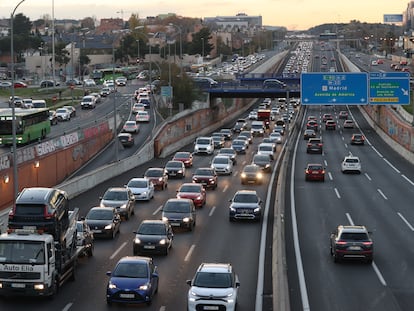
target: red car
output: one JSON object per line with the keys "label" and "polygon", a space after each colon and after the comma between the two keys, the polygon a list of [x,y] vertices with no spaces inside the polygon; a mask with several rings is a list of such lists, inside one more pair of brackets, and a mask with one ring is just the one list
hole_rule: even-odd
{"label": "red car", "polygon": [[163,190],[167,188],[168,184],[168,176],[163,168],[150,168],[145,172],[144,177],[148,178],[153,184],[155,189]]}
{"label": "red car", "polygon": [[21,81],[18,81],[14,82],[14,88],[27,88],[27,84]]}
{"label": "red car", "polygon": [[305,180],[308,181],[315,180],[324,182],[325,176],[325,170],[322,164],[308,164],[305,170]]}
{"label": "red car", "polygon": [[207,167],[203,167],[205,168],[197,168],[194,173],[192,177],[193,184],[194,183],[198,183],[202,184],[205,188],[212,188],[214,191],[217,187],[218,182],[217,178],[217,174],[213,168]]}
{"label": "red car", "polygon": [[175,161],[179,161],[183,162],[185,167],[192,167],[193,163],[193,157],[191,152],[176,152],[172,160]]}
{"label": "red car", "polygon": [[336,130],[336,122],[333,120],[327,120],[325,123],[325,129],[328,130]]}
{"label": "red car", "polygon": [[179,199],[191,199],[196,207],[202,207],[205,205],[206,201],[206,191],[202,185],[203,184],[195,183],[183,183],[177,191],[177,193],[176,197]]}

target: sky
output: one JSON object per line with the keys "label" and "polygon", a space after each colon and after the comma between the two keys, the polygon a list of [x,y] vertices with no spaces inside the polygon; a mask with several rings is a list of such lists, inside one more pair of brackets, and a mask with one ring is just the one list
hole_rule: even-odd
{"label": "sky", "polygon": [[[305,30],[314,26],[326,23],[346,23],[352,20],[371,23],[383,22],[383,14],[402,14],[407,8],[408,0],[197,0],[120,0],[116,1],[108,0],[24,0],[14,14],[21,13],[33,20],[40,19],[45,13],[52,17],[52,3],[54,3],[54,15],[56,19],[81,19],[85,17],[106,18],[122,18],[126,21],[132,13],[138,14],[140,18],[162,14],[173,13],[179,16],[199,18],[221,16],[233,16],[239,13],[244,13],[250,16],[262,16],[263,25],[270,26],[283,26],[290,30]],[[20,0],[0,0],[0,17],[9,17]]]}

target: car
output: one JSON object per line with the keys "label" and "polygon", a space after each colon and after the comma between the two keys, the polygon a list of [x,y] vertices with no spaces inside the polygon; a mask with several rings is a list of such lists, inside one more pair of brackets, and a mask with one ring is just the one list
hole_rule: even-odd
{"label": "car", "polygon": [[328,120],[333,120],[333,118],[332,114],[328,113],[324,113],[326,114],[323,114],[322,118],[322,122],[324,122],[324,123]]}
{"label": "car", "polygon": [[106,289],[106,300],[107,304],[118,303],[136,304],[140,303],[151,304],[154,296],[158,291],[159,276],[157,267],[154,263],[152,258],[148,257],[134,256],[127,256],[121,258],[116,264],[114,270],[106,272],[109,279]]}
{"label": "car", "polygon": [[76,108],[73,106],[69,105],[66,105],[62,107],[67,109],[69,109],[67,110],[71,113],[70,114],[71,119],[72,117],[76,117]]}
{"label": "car", "polygon": [[132,120],[127,120],[129,121],[126,121],[122,129],[122,132],[129,133],[133,133],[135,134],[139,132],[139,127],[136,121]]}
{"label": "car", "polygon": [[89,78],[87,79],[85,79],[84,82],[84,86],[87,87],[91,87],[96,86],[96,84],[94,80]]}
{"label": "car", "polygon": [[33,100],[30,98],[25,98],[24,100],[23,98],[23,103],[22,108],[31,109],[29,108],[34,108],[33,105]]}
{"label": "car", "polygon": [[7,81],[1,81],[0,84],[0,89],[3,88],[11,88],[12,84],[11,82]]}
{"label": "car", "polygon": [[232,161],[234,166],[235,165],[237,164],[237,160],[236,155],[237,157],[237,152],[232,148],[222,148],[218,151],[217,155],[225,155],[229,157]]}
{"label": "car", "polygon": [[273,142],[277,144],[281,144],[283,140],[282,136],[280,132],[274,132],[270,134],[269,137],[271,140]]}
{"label": "car", "polygon": [[11,108],[13,103],[16,108],[24,106],[23,105],[23,98],[22,98],[18,96],[10,96],[9,99],[8,103],[10,108]]}
{"label": "car", "polygon": [[158,168],[154,167],[152,168],[148,168],[144,174],[144,177],[150,180],[154,185],[155,189],[163,190],[167,188],[168,186],[168,176],[164,168]]}
{"label": "car", "polygon": [[49,110],[49,118],[51,125],[55,125],[58,124],[58,120],[59,121],[55,110]]}
{"label": "car", "polygon": [[87,224],[85,219],[81,220],[76,221],[77,234],[77,246],[79,246],[83,247],[83,253],[89,257],[93,257],[94,243],[94,235],[88,224]]}
{"label": "car", "polygon": [[358,133],[354,133],[351,137],[351,145],[364,145],[365,141],[365,136],[362,134]]}
{"label": "car", "polygon": [[66,85],[69,86],[77,86],[82,85],[82,82],[79,80],[75,78],[71,79],[70,79],[65,82]]}
{"label": "car", "polygon": [[186,169],[184,163],[181,161],[177,161],[171,160],[167,162],[165,166],[165,171],[168,176],[168,178],[175,177],[183,179],[185,177]]}
{"label": "car", "polygon": [[111,93],[111,91],[109,87],[104,87],[100,90],[100,94],[102,97],[106,97],[110,95]]}
{"label": "car", "polygon": [[95,97],[95,102],[96,104],[100,104],[102,100],[101,96],[100,94],[96,92],[93,92],[88,95]]}
{"label": "car", "polygon": [[[247,140],[250,145],[253,141],[253,134],[252,130],[248,131],[249,130],[243,130],[245,131],[241,131],[238,136],[237,139],[244,139],[241,137],[246,137]],[[256,121],[254,122],[258,122],[258,121]],[[262,121],[259,121],[259,123],[260,122]]]}
{"label": "car", "polygon": [[246,153],[246,149],[248,149],[248,142],[245,140],[240,139],[236,139],[232,141],[231,147],[236,153],[240,154],[244,154]]}
{"label": "car", "polygon": [[203,207],[206,203],[206,192],[204,188],[201,184],[195,183],[183,183],[179,188],[177,191],[176,197],[179,199],[183,198],[187,199],[191,199],[193,202],[195,207]]}
{"label": "car", "polygon": [[223,136],[221,135],[213,135],[212,138],[213,139],[214,149],[218,149],[223,148],[225,144],[225,140]]}
{"label": "car", "polygon": [[127,78],[125,77],[119,77],[115,79],[115,84],[118,86],[126,86],[127,84]]}
{"label": "car", "polygon": [[145,111],[145,106],[141,103],[135,103],[132,108],[132,112],[133,114],[137,114],[139,110],[140,111]]}
{"label": "car", "polygon": [[195,170],[192,177],[192,182],[202,184],[204,188],[212,188],[214,191],[217,187],[218,183],[217,173],[213,168],[209,167],[200,167]]}
{"label": "car", "polygon": [[309,140],[309,138],[316,138],[316,134],[315,130],[311,129],[305,129],[304,134],[303,133],[304,140]]}
{"label": "car", "polygon": [[49,80],[42,80],[40,83],[40,87],[43,88],[58,86],[61,84],[57,81]]}
{"label": "car", "polygon": [[352,172],[360,174],[361,172],[361,163],[359,157],[358,157],[351,154],[346,156],[345,156],[341,164],[341,169],[342,173],[347,173]]}
{"label": "car", "polygon": [[231,140],[233,135],[233,133],[231,129],[223,128],[218,131],[223,134],[225,140]]}
{"label": "car", "polygon": [[263,121],[252,121],[251,126],[251,135],[256,136],[264,136],[266,130],[265,125]]}
{"label": "car", "polygon": [[279,134],[283,136],[285,133],[285,127],[280,125],[275,125],[273,129],[273,133],[281,133]]}
{"label": "car", "polygon": [[361,259],[369,264],[373,262],[374,245],[370,233],[365,226],[345,225],[340,225],[330,234],[330,253],[335,263],[336,263],[344,259]]}
{"label": "car", "polygon": [[238,190],[230,201],[231,203],[229,207],[229,220],[234,221],[239,219],[252,220],[260,221],[262,214],[262,201],[255,190]]}
{"label": "car", "polygon": [[265,172],[271,172],[272,170],[272,159],[270,155],[266,154],[255,154],[253,157],[252,164],[254,164],[260,167]]}
{"label": "car", "polygon": [[96,107],[96,98],[95,96],[87,95],[88,96],[84,96],[81,101],[81,109],[88,109],[86,108],[92,109]]}
{"label": "car", "polygon": [[213,154],[214,150],[214,145],[213,138],[211,137],[198,137],[195,142],[194,145],[194,154],[205,154],[209,155]]}
{"label": "car", "polygon": [[187,199],[169,198],[165,203],[162,209],[162,220],[169,223],[173,228],[186,228],[189,232],[193,230],[196,224],[196,210],[193,202],[191,199]]}
{"label": "car", "polygon": [[317,121],[317,117],[313,115],[309,115],[307,118],[307,121],[313,121],[311,120],[316,121]]}
{"label": "car", "polygon": [[66,108],[58,108],[56,111],[56,116],[59,122],[60,121],[69,121],[71,119],[71,115],[69,110]]}
{"label": "car", "polygon": [[243,169],[241,173],[241,184],[251,183],[258,184],[262,184],[263,180],[263,176],[261,168],[257,165],[253,164],[247,164]]}
{"label": "car", "polygon": [[384,64],[384,60],[382,59],[378,59],[377,62],[377,64]]}
{"label": "car", "polygon": [[319,127],[319,125],[317,121],[315,120],[312,120],[308,121],[306,125],[306,129],[311,129],[315,131],[316,132],[318,131]]}
{"label": "car", "polygon": [[343,126],[344,129],[353,129],[355,125],[354,121],[352,120],[348,119],[344,121]]}
{"label": "car", "polygon": [[100,207],[113,207],[116,209],[120,216],[127,220],[135,213],[134,208],[135,210],[135,197],[131,189],[127,187],[111,187],[107,189],[102,197],[100,197]]}
{"label": "car", "polygon": [[336,130],[336,122],[334,120],[328,119],[325,123],[325,130]]}
{"label": "car", "polygon": [[130,147],[134,146],[134,138],[131,133],[119,133],[117,137],[121,144],[125,147]]}
{"label": "car", "polygon": [[169,251],[172,247],[173,239],[173,233],[172,228],[170,224],[161,220],[143,220],[136,231],[132,232],[136,235],[133,240],[133,255],[153,254],[157,254],[168,255]]}
{"label": "car", "polygon": [[175,153],[172,159],[174,161],[179,161],[183,162],[185,167],[188,168],[192,167],[193,165],[193,156],[191,152],[181,151]]}
{"label": "car", "polygon": [[247,128],[247,124],[245,120],[243,119],[239,119],[235,124],[232,129],[233,133],[239,133]]}
{"label": "car", "polygon": [[237,303],[238,290],[240,286],[240,282],[238,277],[230,263],[202,263],[198,268],[193,278],[185,282],[190,286],[187,296],[187,307],[188,311],[207,310],[218,310],[235,311]]}
{"label": "car", "polygon": [[264,154],[269,155],[272,160],[274,160],[274,145],[269,143],[261,143],[258,145],[258,149],[257,153],[260,154]]}
{"label": "car", "polygon": [[120,228],[121,218],[119,214],[115,208],[111,207],[92,207],[86,215],[85,220],[87,224],[92,231],[95,237],[104,236],[104,237],[115,238],[116,234],[120,232]]}
{"label": "car", "polygon": [[141,177],[137,178],[131,178],[126,185],[132,192],[134,194],[135,200],[143,200],[148,201],[154,198],[154,194],[155,190],[154,185],[148,178],[144,177],[140,178]]}
{"label": "car", "polygon": [[324,182],[325,180],[325,170],[322,164],[316,163],[308,163],[305,169],[305,181],[308,181],[315,180]]}
{"label": "car", "polygon": [[340,119],[347,119],[349,115],[348,111],[344,110],[346,111],[343,110],[339,112],[338,117]]}
{"label": "car", "polygon": [[258,116],[258,114],[256,110],[253,110],[249,112],[248,118],[251,120],[257,120]]}
{"label": "car", "polygon": [[323,152],[323,145],[322,138],[318,137],[314,137],[316,138],[309,138],[308,142],[307,143],[307,147],[306,152],[309,153],[318,153],[322,154]]}
{"label": "car", "polygon": [[[270,144],[273,146],[273,150],[275,153],[277,149],[277,145],[275,141],[275,140],[269,137],[265,137],[263,138],[261,143],[265,143]],[[281,134],[279,133],[278,133],[279,135]]]}
{"label": "car", "polygon": [[150,120],[150,115],[148,111],[137,111],[136,116],[136,121],[139,122],[149,122]]}
{"label": "car", "polygon": [[283,89],[287,87],[286,83],[280,80],[276,79],[267,79],[263,81],[263,89],[267,89],[271,88],[272,89],[274,88],[279,89]]}
{"label": "car", "polygon": [[212,159],[211,164],[211,168],[213,168],[216,172],[218,174],[231,175],[233,172],[233,162],[228,156],[224,155],[217,155]]}

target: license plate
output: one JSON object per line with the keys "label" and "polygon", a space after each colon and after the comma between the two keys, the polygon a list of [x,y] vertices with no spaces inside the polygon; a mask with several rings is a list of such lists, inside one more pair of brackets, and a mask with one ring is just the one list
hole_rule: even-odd
{"label": "license plate", "polygon": [[320,172],[315,171],[313,172],[311,173],[313,174],[318,174]]}
{"label": "license plate", "polygon": [[101,230],[95,230],[95,229],[91,231],[94,233],[100,233],[103,231]]}
{"label": "license plate", "polygon": [[171,226],[180,226],[180,223],[170,223]]}
{"label": "license plate", "polygon": [[354,251],[355,250],[361,250],[361,247],[359,246],[351,246],[347,249],[352,250]]}
{"label": "license plate", "polygon": [[153,245],[144,245],[144,249],[155,249],[155,246]]}
{"label": "license plate", "polygon": [[26,284],[22,283],[12,283],[11,286],[13,288],[25,288],[26,286]]}
{"label": "license plate", "polygon": [[136,296],[133,294],[120,294],[120,296],[119,294],[120,298],[127,298],[132,299]]}
{"label": "license plate", "polygon": [[219,307],[217,306],[205,306],[204,305],[203,310],[219,310]]}

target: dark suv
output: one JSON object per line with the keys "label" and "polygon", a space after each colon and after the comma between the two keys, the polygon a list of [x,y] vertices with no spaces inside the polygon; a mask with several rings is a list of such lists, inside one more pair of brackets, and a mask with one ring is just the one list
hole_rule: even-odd
{"label": "dark suv", "polygon": [[365,226],[359,226],[339,225],[334,232],[331,233],[330,240],[330,251],[335,263],[342,259],[364,259],[367,263],[371,263],[373,259],[373,242],[370,236],[370,232],[368,232]]}
{"label": "dark suv", "polygon": [[322,138],[311,138],[308,140],[307,147],[307,153],[318,153],[322,154],[323,150],[323,145]]}

